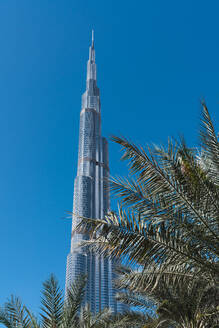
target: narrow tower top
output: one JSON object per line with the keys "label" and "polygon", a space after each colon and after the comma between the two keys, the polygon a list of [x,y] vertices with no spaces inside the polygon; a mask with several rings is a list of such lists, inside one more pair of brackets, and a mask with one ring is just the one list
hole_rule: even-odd
{"label": "narrow tower top", "polygon": [[100,112],[100,107],[99,90],[97,86],[97,82],[96,67],[95,58],[94,37],[94,32],[92,29],[92,35],[91,44],[89,48],[89,58],[87,64],[87,71],[86,86],[86,90],[82,97],[82,109],[87,108],[93,108],[98,112]]}
{"label": "narrow tower top", "polygon": [[92,48],[94,48],[94,30],[92,30]]}
{"label": "narrow tower top", "polygon": [[92,41],[91,45],[89,49],[89,61],[94,62],[95,62],[95,57],[94,42],[94,30],[92,30]]}

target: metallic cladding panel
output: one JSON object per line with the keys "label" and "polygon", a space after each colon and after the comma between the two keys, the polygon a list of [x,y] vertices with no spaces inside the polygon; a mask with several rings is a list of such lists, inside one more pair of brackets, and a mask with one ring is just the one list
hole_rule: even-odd
{"label": "metallic cladding panel", "polygon": [[87,283],[85,297],[85,302],[90,304],[92,312],[97,312],[106,307],[111,307],[114,313],[123,308],[118,305],[114,297],[116,292],[111,281],[115,278],[115,263],[113,260],[106,258],[80,246],[81,241],[88,239],[88,235],[76,233],[75,228],[80,220],[79,216],[90,218],[104,218],[108,211],[110,206],[109,193],[109,167],[108,144],[106,139],[101,136],[100,97],[96,81],[95,49],[92,42],[87,68],[87,73],[86,90],[82,97],[82,109],[80,115],[79,142],[78,161],[77,174],[74,184],[73,210],[72,223],[71,250],[67,258],[66,283],[66,291],[77,276],[85,273],[87,276]]}

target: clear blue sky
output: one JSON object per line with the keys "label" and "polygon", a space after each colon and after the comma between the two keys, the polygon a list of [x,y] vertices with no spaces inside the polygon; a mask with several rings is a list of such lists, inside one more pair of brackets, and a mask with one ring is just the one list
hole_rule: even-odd
{"label": "clear blue sky", "polygon": [[[71,222],[63,219],[65,212],[72,209],[73,180],[76,173],[79,117],[81,102],[81,95],[85,88],[86,63],[92,27],[95,31],[95,43],[98,68],[98,82],[101,92],[103,132],[106,137],[112,134],[128,136],[137,143],[166,143],[168,137],[184,134],[190,145],[198,145],[197,133],[199,128],[200,100],[203,96],[216,123],[219,118],[219,22],[218,18],[219,2],[198,0],[170,1],[76,0],[0,0],[0,147],[1,151],[0,172],[0,216],[1,220],[0,257],[0,304],[12,293],[19,295],[26,304],[36,311],[39,305],[41,284],[52,271],[64,286],[66,258],[69,251]],[[112,175],[126,174],[125,164],[119,162],[120,154],[118,145],[110,145],[110,163]]]}

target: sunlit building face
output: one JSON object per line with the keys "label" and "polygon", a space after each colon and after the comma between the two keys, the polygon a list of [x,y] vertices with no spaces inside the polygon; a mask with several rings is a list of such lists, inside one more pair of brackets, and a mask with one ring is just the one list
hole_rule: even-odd
{"label": "sunlit building face", "polygon": [[[86,90],[82,97],[82,107],[80,115],[79,145],[77,174],[74,184],[73,214],[72,225],[73,232],[81,217],[96,218],[103,219],[109,208],[109,194],[108,185],[109,171],[108,144],[106,139],[101,136],[101,117],[100,94],[97,85],[95,55],[93,35],[92,36],[92,44],[89,50],[89,59],[87,65],[87,71]],[[110,307],[113,312],[123,311],[123,306],[116,301],[114,296],[116,291],[113,287],[112,282],[115,277],[114,268],[115,264],[112,260],[105,258],[79,246],[81,241],[89,239],[88,235],[72,232],[71,241],[71,250],[67,258],[66,285],[66,290],[79,274],[87,274],[87,280],[86,293],[84,303],[89,303],[92,312],[97,312],[106,307]]]}

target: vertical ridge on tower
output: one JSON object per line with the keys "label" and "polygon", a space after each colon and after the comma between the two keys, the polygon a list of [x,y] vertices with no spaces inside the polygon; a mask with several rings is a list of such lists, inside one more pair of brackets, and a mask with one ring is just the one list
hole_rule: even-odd
{"label": "vertical ridge on tower", "polygon": [[89,58],[87,64],[86,90],[82,96],[82,106],[80,116],[79,143],[77,175],[74,184],[73,210],[72,225],[71,250],[67,258],[66,283],[66,291],[79,274],[87,274],[87,282],[85,298],[85,303],[89,303],[92,312],[97,312],[106,307],[110,307],[114,313],[122,310],[122,305],[115,300],[115,291],[111,282],[115,276],[114,269],[115,262],[86,249],[80,248],[80,242],[89,238],[87,234],[80,234],[73,231],[79,221],[78,217],[97,218],[103,219],[109,209],[110,204],[108,187],[109,169],[108,146],[107,140],[101,134],[101,117],[100,94],[97,84],[97,80],[94,43],[94,33],[92,30],[92,42],[89,51]]}

